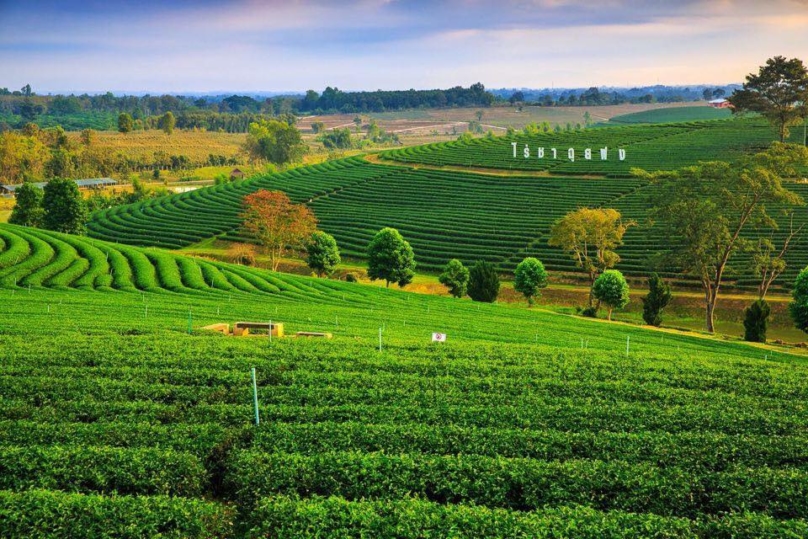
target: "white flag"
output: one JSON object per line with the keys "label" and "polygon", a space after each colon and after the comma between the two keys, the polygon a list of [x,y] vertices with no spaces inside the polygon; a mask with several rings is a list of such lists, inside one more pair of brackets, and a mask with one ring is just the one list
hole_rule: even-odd
{"label": "white flag", "polygon": [[432,333],[432,342],[445,342],[447,337],[448,336],[444,333]]}

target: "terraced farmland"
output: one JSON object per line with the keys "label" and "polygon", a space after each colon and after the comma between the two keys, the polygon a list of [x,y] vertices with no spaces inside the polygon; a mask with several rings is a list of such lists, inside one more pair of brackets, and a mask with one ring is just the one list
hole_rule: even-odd
{"label": "terraced farmland", "polygon": [[[808,531],[808,381],[806,359],[749,346],[529,310],[265,272],[181,257],[169,253],[2,225],[0,232],[0,351],[0,536],[83,536],[246,537],[475,536],[714,537],[804,536]],[[237,339],[198,330],[211,322],[271,319],[284,322],[290,330],[332,330],[332,341]],[[241,290],[236,276],[275,285],[280,291]],[[255,427],[250,369],[256,368],[261,424]],[[429,333],[440,329],[450,334],[444,346],[429,345]],[[205,287],[206,264],[223,276]],[[381,327],[385,349],[376,350]],[[175,271],[183,287],[171,283]]]}
{"label": "terraced farmland", "polygon": [[693,106],[671,107],[635,112],[611,117],[605,125],[618,124],[646,124],[692,122],[696,121],[729,119],[732,115],[731,110],[727,108],[719,109],[703,105],[698,106]]}
{"label": "terraced farmland", "polygon": [[[763,149],[775,139],[772,129],[760,119],[733,120],[590,129],[576,132],[544,133],[533,136],[518,134],[513,136],[475,139],[471,141],[454,141],[392,150],[381,153],[382,158],[404,163],[443,166],[448,165],[513,170],[547,171],[553,174],[591,174],[617,176],[628,176],[632,167],[654,170],[669,170],[691,165],[703,160],[731,160],[747,152]],[[607,160],[600,160],[600,148],[610,148]],[[621,148],[626,151],[626,160],[620,161],[616,151]],[[569,147],[575,150],[575,161],[569,161],[567,153]],[[585,148],[592,149],[592,159],[584,159]],[[522,152],[526,144],[531,156],[525,159]],[[545,148],[545,157],[540,159],[537,153],[539,148]],[[517,142],[517,157],[513,157],[513,142]],[[552,158],[551,148],[558,149],[557,158]],[[793,135],[794,141],[799,138],[796,131]]]}
{"label": "terraced farmland", "polygon": [[328,195],[345,187],[361,183],[373,178],[396,172],[385,167],[374,166],[369,168],[361,158],[351,158],[345,160],[310,166],[274,175],[266,175],[232,183],[191,191],[177,195],[152,199],[143,203],[115,207],[95,213],[88,225],[88,234],[95,238],[126,243],[131,245],[152,246],[176,249],[237,228],[240,223],[238,215],[242,210],[241,201],[244,196],[260,189],[284,190],[294,202],[305,202],[315,197]]}
{"label": "terraced farmland", "polygon": [[[653,187],[635,178],[600,178],[504,176],[373,164],[354,158],[199,190],[113,209],[95,215],[89,226],[91,237],[137,245],[149,245],[177,249],[216,235],[230,240],[249,241],[240,234],[238,217],[242,196],[259,188],[282,189],[294,200],[308,203],[320,220],[320,228],[335,236],[344,255],[363,260],[368,242],[379,229],[388,225],[399,229],[413,246],[420,271],[436,271],[452,258],[459,258],[468,264],[484,258],[496,264],[502,271],[511,272],[525,256],[537,256],[551,271],[576,272],[573,261],[562,251],[546,244],[552,222],[570,210],[585,206],[615,207],[640,225],[629,230],[618,267],[628,275],[645,276],[652,268],[651,257],[673,243],[646,222],[647,199]],[[788,257],[789,269],[775,286],[787,286],[799,269],[808,265],[808,242],[798,239]],[[735,279],[740,287],[755,287],[755,282],[740,256]],[[783,225],[772,237],[780,243],[789,228],[777,208],[770,208]],[[808,200],[808,184],[792,183],[788,186]],[[683,280],[677,268],[656,268],[668,277]],[[807,212],[796,212],[796,225],[808,222]]]}

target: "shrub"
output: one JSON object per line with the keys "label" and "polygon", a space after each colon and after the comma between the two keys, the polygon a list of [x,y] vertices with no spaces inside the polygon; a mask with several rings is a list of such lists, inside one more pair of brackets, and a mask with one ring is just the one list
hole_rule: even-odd
{"label": "shrub", "polygon": [[670,286],[661,279],[657,273],[652,273],[649,279],[649,291],[647,295],[642,298],[643,304],[643,319],[645,323],[652,326],[658,327],[662,324],[661,314],[665,307],[668,305],[672,298]]}
{"label": "shrub", "polygon": [[475,301],[492,303],[496,301],[500,288],[500,284],[499,277],[492,263],[484,261],[479,261],[471,268],[469,276],[468,295]]}
{"label": "shrub", "polygon": [[42,206],[43,196],[44,194],[42,189],[30,183],[24,183],[16,190],[16,203],[9,219],[9,223],[23,226],[38,227],[42,224],[44,213]]}
{"label": "shrub", "polygon": [[751,342],[758,342],[765,343],[767,334],[768,318],[771,312],[770,306],[765,299],[759,299],[754,302],[745,310],[744,329],[744,340]]}
{"label": "shrub", "polygon": [[449,292],[453,297],[458,298],[465,296],[468,288],[469,278],[469,270],[464,266],[460,260],[456,259],[451,259],[444,268],[443,272],[439,277],[439,282],[448,288]]}

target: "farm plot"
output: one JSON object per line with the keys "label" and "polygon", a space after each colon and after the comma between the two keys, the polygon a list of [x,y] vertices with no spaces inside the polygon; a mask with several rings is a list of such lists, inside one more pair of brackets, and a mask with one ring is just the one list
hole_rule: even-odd
{"label": "farm plot", "polygon": [[[213,537],[515,536],[587,535],[594,537],[717,537],[801,536],[808,533],[808,424],[804,411],[808,394],[805,359],[781,354],[764,361],[762,350],[741,344],[668,334],[522,309],[425,296],[298,277],[294,282],[336,286],[335,296],[350,294],[339,304],[310,293],[300,297],[235,293],[233,303],[214,293],[97,291],[33,287],[0,289],[0,345],[5,354],[0,370],[0,535],[65,537],[114,533],[124,536]],[[235,339],[198,331],[196,326],[216,320],[218,307],[227,318],[280,316],[296,326],[331,324],[334,341]],[[439,347],[424,344],[432,328],[447,328],[451,340]],[[255,426],[250,369],[255,367],[261,424]],[[193,309],[195,328],[190,336],[184,326],[189,309]],[[385,347],[378,352],[374,336],[383,325]],[[631,338],[631,354],[625,356],[626,335]]]}
{"label": "farm plot", "polygon": [[[453,171],[370,164],[358,158],[325,164],[204,189],[95,213],[89,226],[90,236],[111,241],[176,249],[215,235],[231,241],[252,241],[240,232],[238,215],[243,195],[261,188],[284,190],[296,201],[308,203],[317,216],[320,228],[334,235],[344,255],[363,260],[368,242],[378,230],[386,226],[397,227],[413,246],[420,271],[436,271],[454,257],[469,265],[480,259],[493,262],[504,272],[511,272],[525,256],[539,257],[551,271],[576,272],[573,260],[561,250],[547,245],[551,224],[567,212],[582,207],[615,207],[639,225],[630,229],[619,252],[622,259],[617,268],[631,276],[644,276],[654,270],[688,284],[678,268],[655,265],[654,256],[675,244],[675,239],[662,237],[659,227],[650,226],[647,220],[648,199],[654,187],[636,178],[580,178],[572,176],[541,177],[499,176]],[[788,269],[774,287],[787,287],[799,270],[808,264],[808,242],[798,238],[787,256]],[[745,255],[740,254],[731,279],[741,288],[753,288],[757,285]],[[781,244],[789,230],[788,220],[778,208],[770,208],[781,225],[774,233],[750,230],[746,236],[753,239],[762,233]],[[808,184],[792,182],[787,186],[808,200]],[[808,214],[799,210],[794,217],[796,227],[808,222]]]}
{"label": "farm plot", "polygon": [[[733,160],[744,153],[764,148],[774,140],[773,131],[764,121],[752,119],[733,120],[586,129],[582,131],[555,133],[542,133],[534,136],[518,135],[449,142],[386,151],[381,154],[383,158],[406,163],[419,163],[440,166],[449,165],[514,170],[547,171],[554,174],[591,174],[617,176],[628,176],[632,167],[654,170],[668,170],[695,164],[704,160]],[[607,159],[601,160],[599,151],[602,147],[610,149]],[[618,148],[627,151],[625,160],[619,161]],[[592,159],[585,159],[586,148],[592,149]],[[545,148],[545,157],[538,158],[538,148]],[[570,160],[567,152],[571,147],[574,151],[574,161]],[[529,150],[529,158],[522,156],[526,145]],[[513,142],[517,143],[517,157],[513,155]],[[557,149],[556,159],[551,152],[552,147]]]}
{"label": "farm plot", "polygon": [[235,229],[239,226],[238,214],[242,211],[241,201],[244,196],[260,189],[282,190],[286,192],[294,202],[305,202],[319,196],[323,196],[347,186],[358,184],[373,178],[393,173],[388,167],[369,166],[363,159],[351,158],[345,160],[320,164],[292,170],[279,174],[259,176],[245,180],[117,207],[94,213],[88,225],[88,234],[95,238],[126,243],[131,245],[152,246],[177,249],[216,235]]}

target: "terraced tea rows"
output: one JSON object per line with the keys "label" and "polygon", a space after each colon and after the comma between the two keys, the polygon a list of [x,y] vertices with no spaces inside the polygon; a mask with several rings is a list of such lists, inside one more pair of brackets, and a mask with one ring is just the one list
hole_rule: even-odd
{"label": "terraced tea rows", "polygon": [[[717,121],[590,129],[582,131],[474,139],[470,141],[455,141],[386,151],[381,154],[382,158],[410,164],[448,165],[513,170],[549,171],[554,174],[594,174],[627,177],[632,167],[654,170],[669,170],[691,165],[704,160],[731,160],[747,152],[762,149],[775,139],[770,127],[760,120],[727,120]],[[609,148],[607,160],[602,160],[598,151],[602,148]],[[617,151],[620,147],[626,151],[626,159],[620,162]],[[572,162],[566,153],[570,147],[574,149],[575,158]],[[586,148],[592,149],[592,158],[588,160],[583,156]],[[538,158],[538,148],[545,148],[545,158]],[[529,148],[529,158],[522,157],[525,146]],[[551,148],[558,149],[557,158],[552,159]],[[512,142],[517,142],[515,158],[513,152]]]}
{"label": "terraced tea rows", "polygon": [[[396,227],[412,245],[420,269],[437,270],[453,258],[458,258],[469,264],[481,259],[493,262],[505,271],[512,271],[525,256],[540,256],[551,269],[572,269],[572,263],[564,253],[549,248],[546,243],[551,223],[569,210],[586,205],[606,205],[645,185],[641,180],[600,180],[486,176],[444,171],[399,169],[395,173],[377,177],[354,186],[347,186],[336,193],[313,200],[310,205],[319,219],[321,228],[335,236],[343,253],[355,258],[364,258],[369,241],[380,228],[388,226]],[[230,233],[227,238],[245,240],[238,235]]]}
{"label": "terraced tea rows", "polygon": [[[582,206],[614,207],[639,224],[628,232],[618,268],[631,276],[644,276],[653,269],[651,257],[672,243],[655,228],[648,226],[646,217],[647,199],[653,187],[633,178],[601,178],[496,176],[461,172],[376,165],[355,159],[327,164],[327,169],[301,169],[280,175],[265,176],[151,201],[144,204],[124,206],[96,215],[90,225],[91,236],[140,245],[154,245],[177,248],[214,234],[230,240],[249,241],[237,230],[241,196],[258,188],[283,189],[294,199],[308,202],[320,221],[320,228],[334,235],[344,255],[363,260],[368,242],[379,229],[388,225],[399,229],[413,246],[420,271],[436,271],[454,257],[470,265],[481,258],[495,263],[503,271],[512,271],[525,256],[536,256],[552,271],[575,272],[574,263],[564,252],[547,244],[551,223],[565,213]],[[808,264],[808,241],[798,240],[788,257],[788,270],[775,287],[787,287],[799,270]],[[756,284],[743,257],[739,257],[737,284],[752,289]],[[772,237],[781,244],[789,226],[777,208],[771,208],[783,226]],[[675,268],[656,268],[668,277],[687,282]],[[802,183],[789,183],[789,187],[808,200],[808,187]],[[794,217],[797,226],[808,221],[808,214],[800,211]]]}
{"label": "terraced tea rows", "polygon": [[152,246],[177,249],[237,228],[240,223],[238,215],[242,210],[241,200],[246,195],[261,189],[281,190],[286,192],[294,202],[305,202],[317,197],[326,196],[348,186],[358,185],[371,179],[395,173],[389,167],[371,166],[358,157],[291,170],[280,174],[259,176],[245,180],[150,200],[142,203],[120,206],[95,213],[88,224],[88,234],[95,238],[142,246]]}
{"label": "terraced tea rows", "polygon": [[[217,291],[132,293],[101,286],[95,290],[0,288],[0,351],[0,440],[0,536],[48,529],[57,538],[73,533],[180,537],[467,536],[555,535],[709,537],[801,536],[808,533],[808,423],[804,410],[808,393],[805,359],[778,354],[779,361],[755,359],[763,351],[740,344],[666,334],[660,347],[661,333],[534,311],[424,296],[304,278],[289,279],[306,292],[304,297],[232,292],[233,302]],[[264,319],[273,314],[293,326],[330,324],[336,335],[333,341],[234,339],[197,331],[188,336],[183,319],[192,305],[195,326],[226,317]],[[333,284],[347,300],[335,304],[304,285]],[[253,425],[251,368],[256,367],[261,425]],[[444,346],[429,346],[428,330],[448,326],[450,340]],[[375,350],[378,324],[384,324],[384,351]],[[631,337],[631,356],[625,357],[625,336]],[[580,335],[587,335],[587,351],[577,346]],[[11,251],[5,239],[0,257]],[[152,310],[143,317],[144,300]]]}
{"label": "terraced tea rows", "polygon": [[[161,320],[171,319],[172,327],[186,332],[189,323],[196,327],[226,319],[268,320],[282,316],[293,330],[325,331],[375,341],[379,327],[384,328],[386,342],[407,341],[418,326],[424,339],[438,328],[466,341],[487,340],[540,343],[557,347],[576,349],[584,346],[580,328],[570,326],[566,318],[545,313],[506,309],[464,301],[444,302],[443,298],[411,294],[331,280],[302,277],[182,256],[160,250],[121,246],[100,241],[9,225],[0,225],[0,289],[11,289],[5,316],[25,316],[25,307],[38,290],[54,296],[60,289],[69,295],[58,299],[71,299],[70,293],[93,290],[103,292],[82,300],[82,316],[89,319],[87,328],[107,328],[118,318],[136,320],[138,325],[161,327]],[[586,347],[590,349],[622,350],[629,335],[634,350],[655,350],[658,339],[634,328],[586,327]],[[68,308],[57,306],[55,299],[40,306],[52,319],[71,326],[75,323]],[[690,350],[711,350],[715,342],[668,335],[684,353]],[[490,327],[507,327],[508,332],[492,332]],[[317,305],[318,315],[312,313],[312,304]],[[739,353],[746,353],[746,347],[739,347]]]}
{"label": "terraced tea rows", "polygon": [[725,108],[714,108],[709,106],[702,105],[698,106],[688,106],[663,108],[625,114],[611,117],[605,125],[618,124],[644,124],[675,123],[699,121],[727,119],[732,116],[731,109]]}
{"label": "terraced tea rows", "polygon": [[174,292],[186,294],[221,294],[237,292],[278,295],[293,299],[336,301],[337,292],[350,295],[357,301],[356,288],[345,289],[343,285],[332,281],[304,280],[287,275],[258,270],[246,267],[180,256],[157,249],[141,249],[30,228],[0,224],[0,288],[23,287],[67,288],[157,292]]}

